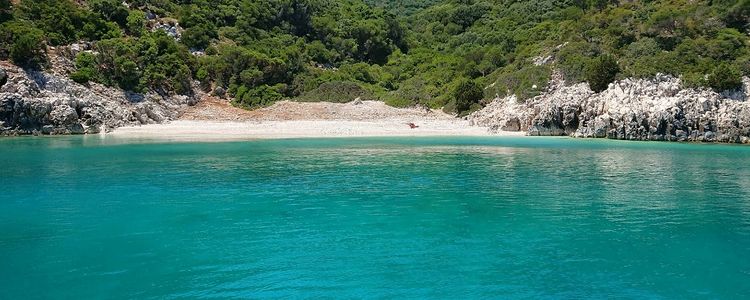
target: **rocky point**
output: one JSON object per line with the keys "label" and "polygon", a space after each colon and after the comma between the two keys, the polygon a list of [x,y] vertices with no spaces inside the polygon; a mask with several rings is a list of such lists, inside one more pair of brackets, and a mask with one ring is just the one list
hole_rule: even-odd
{"label": "rocky point", "polygon": [[22,69],[9,63],[1,63],[0,68],[6,76],[7,83],[0,87],[0,135],[49,134],[81,134],[98,133],[122,126],[159,123],[176,118],[183,107],[196,103],[195,97],[176,95],[160,95],[152,92],[144,94],[132,93],[94,83],[85,86],[77,83],[62,75]]}
{"label": "rocky point", "polygon": [[624,79],[610,84],[608,89],[600,93],[593,93],[585,83],[566,85],[557,74],[542,94],[526,101],[518,101],[515,96],[499,97],[483,109],[468,116],[472,124],[489,127],[493,130],[524,131],[531,136],[569,136],[585,138],[605,138],[627,140],[720,142],[729,143],[750,143],[750,104],[747,100],[749,80],[744,78],[744,90],[728,93],[718,93],[705,89],[684,88],[679,78],[659,74],[651,79]]}

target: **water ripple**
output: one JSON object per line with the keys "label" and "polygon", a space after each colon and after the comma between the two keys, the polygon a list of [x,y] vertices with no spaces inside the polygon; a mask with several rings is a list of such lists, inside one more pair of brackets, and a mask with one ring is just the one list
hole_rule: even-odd
{"label": "water ripple", "polygon": [[0,157],[11,158],[0,162],[0,175],[6,188],[0,197],[0,298],[295,298],[299,297],[370,298],[743,298],[750,294],[750,262],[745,258],[750,251],[750,169],[745,167],[750,151],[735,147],[547,139],[374,139],[300,140],[207,144],[98,144],[67,139],[1,141]]}

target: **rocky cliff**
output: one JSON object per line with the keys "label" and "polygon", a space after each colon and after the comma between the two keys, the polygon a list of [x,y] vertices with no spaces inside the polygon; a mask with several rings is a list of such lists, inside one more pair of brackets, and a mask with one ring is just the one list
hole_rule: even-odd
{"label": "rocky cliff", "polygon": [[600,93],[593,93],[586,84],[565,85],[560,76],[555,76],[542,94],[526,101],[518,101],[515,96],[496,99],[485,108],[468,116],[473,125],[488,126],[491,130],[524,131],[533,136],[569,136],[587,138],[604,138],[630,140],[719,142],[732,143],[750,143],[750,103],[747,99],[749,80],[745,78],[745,90],[736,92],[720,94],[706,89],[683,88],[679,79],[669,76],[659,75],[649,80],[627,79],[610,84],[608,89]]}
{"label": "rocky cliff", "polygon": [[0,67],[7,76],[7,82],[0,87],[0,135],[47,134],[79,134],[98,133],[122,126],[156,123],[160,123],[177,117],[182,108],[195,103],[195,97],[167,95],[163,96],[155,93],[139,94],[127,92],[93,83],[86,86],[76,83],[62,75],[21,69],[9,63],[0,62]]}

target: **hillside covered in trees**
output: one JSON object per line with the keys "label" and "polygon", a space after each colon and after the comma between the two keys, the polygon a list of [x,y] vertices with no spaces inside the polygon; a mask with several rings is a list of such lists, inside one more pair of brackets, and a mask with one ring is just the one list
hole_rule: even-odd
{"label": "hillside covered in trees", "polygon": [[91,45],[89,50],[77,52],[71,78],[83,84],[93,81],[137,92],[149,89],[161,93],[191,94],[194,79],[205,90],[227,95],[238,106],[254,108],[287,98],[303,101],[349,101],[357,97],[380,99],[393,106],[425,105],[463,113],[479,108],[488,99],[515,93],[522,101],[539,93],[556,71],[569,83],[588,81],[594,91],[605,89],[609,82],[624,77],[646,78],[662,73],[682,77],[684,85],[711,88],[718,91],[740,88],[741,76],[750,74],[748,35],[750,28],[750,0],[607,1],[603,0],[406,0],[402,1],[360,0],[134,0],[130,1],[110,0],[0,0],[0,58],[28,68],[49,68],[48,48],[77,44]]}

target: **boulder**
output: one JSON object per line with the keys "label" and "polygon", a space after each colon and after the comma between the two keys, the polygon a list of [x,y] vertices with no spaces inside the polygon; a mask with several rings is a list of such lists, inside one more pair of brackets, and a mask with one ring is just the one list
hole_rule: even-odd
{"label": "boulder", "polygon": [[213,95],[219,97],[224,97],[226,93],[226,90],[222,87],[216,87],[213,92]]}

